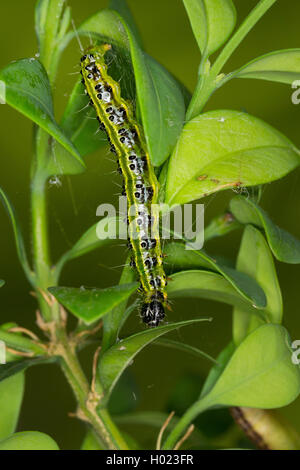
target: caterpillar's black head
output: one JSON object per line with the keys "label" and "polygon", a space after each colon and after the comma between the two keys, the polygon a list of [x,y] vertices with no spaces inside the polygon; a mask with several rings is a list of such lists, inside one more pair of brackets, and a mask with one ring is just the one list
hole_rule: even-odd
{"label": "caterpillar's black head", "polygon": [[151,301],[143,304],[141,311],[141,316],[144,323],[151,327],[155,327],[159,325],[160,321],[162,321],[163,320],[165,316],[165,312],[163,304],[158,300],[153,300]]}

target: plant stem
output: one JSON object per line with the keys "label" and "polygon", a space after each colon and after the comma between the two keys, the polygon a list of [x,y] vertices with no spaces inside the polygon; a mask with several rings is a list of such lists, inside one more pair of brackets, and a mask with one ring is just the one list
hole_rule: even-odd
{"label": "plant stem", "polygon": [[99,411],[96,408],[96,402],[90,401],[90,388],[77,357],[75,352],[70,345],[64,328],[57,327],[56,332],[59,348],[59,352],[63,359],[62,364],[62,369],[76,397],[78,404],[78,416],[92,426],[95,432],[102,442],[104,442],[108,449],[128,449],[127,445],[105,409]]}
{"label": "plant stem", "polygon": [[186,115],[187,121],[200,114],[208,100],[215,90],[219,88],[225,81],[221,79],[218,80],[218,76],[226,63],[237,48],[246,36],[267,11],[277,0],[261,0],[250,13],[236,32],[227,43],[219,55],[211,69],[211,70],[200,76],[198,83]]}

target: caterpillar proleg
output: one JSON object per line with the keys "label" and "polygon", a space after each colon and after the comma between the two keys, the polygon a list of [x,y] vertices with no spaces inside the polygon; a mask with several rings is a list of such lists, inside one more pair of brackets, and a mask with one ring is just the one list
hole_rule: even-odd
{"label": "caterpillar proleg", "polygon": [[132,105],[122,98],[119,83],[113,80],[108,74],[104,56],[112,46],[106,44],[89,49],[81,59],[81,68],[82,80],[91,103],[95,108],[101,129],[106,131],[111,146],[111,150],[117,157],[117,162],[124,181],[123,194],[127,196],[129,210],[127,215],[128,229],[128,244],[132,252],[131,265],[136,269],[141,283],[140,290],[143,299],[143,303],[140,312],[143,322],[152,327],[157,326],[165,316],[165,309],[167,302],[166,286],[167,282],[163,266],[163,259],[159,234],[159,216],[152,213],[151,206],[158,203],[158,183],[147,150],[142,128],[135,119]]}

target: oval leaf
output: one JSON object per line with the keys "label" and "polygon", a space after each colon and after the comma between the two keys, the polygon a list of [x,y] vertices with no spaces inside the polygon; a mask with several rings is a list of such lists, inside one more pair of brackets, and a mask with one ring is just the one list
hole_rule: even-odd
{"label": "oval leaf", "polygon": [[0,288],[4,286],[5,282],[5,281],[0,279]]}
{"label": "oval leaf", "polygon": [[101,404],[106,403],[113,389],[119,378],[124,371],[131,363],[136,355],[146,346],[161,336],[178,328],[194,324],[203,321],[209,321],[212,319],[205,318],[186,321],[165,325],[144,331],[131,336],[114,345],[103,354],[100,359],[98,368],[100,380],[105,390],[106,394],[105,398]]}
{"label": "oval leaf", "polygon": [[264,230],[265,232],[268,243],[275,257],[280,261],[291,264],[296,264],[300,263],[300,241],[287,232],[276,225],[272,222],[267,213],[251,200],[241,196],[236,196],[230,202],[230,209],[239,222],[245,224],[252,224]]}
{"label": "oval leaf", "polygon": [[232,73],[233,78],[248,78],[259,79],[283,83],[290,84],[299,79],[300,71],[300,49],[289,49],[283,50],[275,51],[257,58],[247,64],[236,71]]}
{"label": "oval leaf", "polygon": [[20,410],[22,402],[24,390],[24,373],[20,373],[8,378],[0,383],[0,414],[1,418],[0,423],[0,441],[8,437],[15,431],[19,417]]}
{"label": "oval leaf", "polygon": [[292,353],[289,336],[285,328],[279,325],[268,324],[258,328],[248,336],[243,341],[233,354],[226,367],[213,388],[209,393],[210,401],[220,405],[253,407],[267,409],[283,407],[289,404],[300,394],[300,370],[298,366],[294,365],[291,359]]}
{"label": "oval leaf", "polygon": [[235,346],[233,342],[230,342],[221,352],[218,356],[216,360],[217,363],[211,368],[201,391],[200,398],[208,393],[213,387],[223,372],[233,353],[235,349]]}
{"label": "oval leaf", "polygon": [[[32,280],[33,276],[28,261],[27,255],[21,230],[14,208],[12,204],[0,186],[0,199],[4,206],[10,219],[12,225],[16,246],[18,257],[21,264],[28,278]],[[1,288],[1,281],[0,286]]]}
{"label": "oval leaf", "polygon": [[7,439],[0,442],[0,450],[59,450],[59,448],[55,441],[49,436],[43,433],[38,432],[34,431],[29,431],[23,432],[16,433],[11,436]]}
{"label": "oval leaf", "polygon": [[186,203],[224,189],[262,184],[281,178],[299,165],[299,152],[288,139],[272,127],[260,120],[245,113],[227,110],[222,111],[218,110],[206,113],[198,116],[186,124],[171,158],[169,164],[166,194],[166,201],[169,205]]}
{"label": "oval leaf", "polygon": [[299,366],[293,364],[291,359],[292,353],[289,336],[285,328],[279,325],[267,324],[261,326],[248,335],[232,354],[230,346],[224,351],[223,362],[218,370],[214,366],[215,370],[207,387],[207,393],[189,408],[164,444],[163,449],[171,449],[177,441],[185,428],[201,413],[210,408],[228,406],[249,407],[267,409],[279,408],[287,405],[296,399],[300,392],[300,371]]}
{"label": "oval leaf", "polygon": [[48,289],[53,296],[67,309],[78,318],[88,325],[98,320],[118,305],[128,298],[131,294],[135,292],[138,286],[138,283],[133,283],[129,284],[125,284],[103,289],[70,288],[68,287],[52,287]]}
{"label": "oval leaf", "polygon": [[241,297],[231,284],[225,278],[219,274],[207,271],[193,270],[189,271],[183,271],[172,275],[171,280],[167,288],[168,295],[172,298],[185,297],[190,297],[203,298],[224,303],[245,309],[249,313],[261,317],[262,313]]}
{"label": "oval leaf", "polygon": [[221,47],[224,42],[228,39],[234,28],[236,21],[236,11],[232,0],[183,0],[186,9],[189,17],[195,38],[202,54],[208,56],[212,54]]}
{"label": "oval leaf", "polygon": [[236,290],[242,297],[258,308],[266,307],[266,298],[262,289],[253,278],[247,275],[222,264],[203,251],[189,250],[185,250],[185,245],[178,243],[176,247],[172,246],[173,253],[171,254],[172,258],[170,256],[170,266],[176,266],[180,269],[200,267],[206,267],[221,274]]}
{"label": "oval leaf", "polygon": [[[245,229],[239,252],[237,264],[237,269],[253,277],[263,287],[267,300],[267,305],[264,310],[265,316],[265,320],[274,323],[281,323],[283,313],[283,309],[281,292],[272,255],[263,235],[255,228],[249,225]],[[234,310],[233,319],[233,336],[235,344],[239,344],[247,335],[257,327],[261,325],[262,320],[249,315],[249,313],[239,308]]]}
{"label": "oval leaf", "polygon": [[133,66],[140,113],[150,157],[155,166],[161,165],[169,156],[175,144],[184,120],[185,110],[184,101],[180,86],[166,70],[152,58],[141,51],[136,40],[124,21],[116,12],[109,10],[103,10],[90,18],[79,27],[79,33],[92,33],[103,40],[110,41],[129,53],[130,51]]}
{"label": "oval leaf", "polygon": [[34,58],[30,59],[22,59],[12,63],[0,71],[0,79],[5,83],[6,93],[6,102],[11,106],[23,114],[37,124],[46,131],[53,137],[67,150],[68,156],[65,160],[55,161],[55,154],[49,166],[49,173],[53,173],[58,174],[62,172],[75,173],[83,171],[85,167],[80,155],[75,147],[66,136],[56,122],[54,117],[51,90],[49,80],[46,72],[42,64]]}

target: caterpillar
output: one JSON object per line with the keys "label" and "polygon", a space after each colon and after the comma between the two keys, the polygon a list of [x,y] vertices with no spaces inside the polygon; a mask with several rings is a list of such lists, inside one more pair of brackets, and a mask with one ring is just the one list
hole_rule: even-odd
{"label": "caterpillar", "polygon": [[120,85],[108,75],[107,66],[105,62],[105,54],[111,47],[108,43],[88,49],[81,59],[81,68],[82,80],[91,105],[95,108],[100,129],[106,132],[113,153],[117,156],[118,170],[124,179],[123,190],[122,194],[127,197],[128,209],[127,217],[128,231],[128,245],[132,252],[130,265],[136,269],[140,282],[140,291],[143,299],[140,314],[144,323],[151,327],[157,326],[165,318],[165,309],[168,305],[166,290],[167,281],[163,266],[163,258],[158,228],[159,222],[159,214],[153,215],[151,209],[152,205],[158,203],[158,182],[148,154],[145,140],[142,129],[135,119],[132,105],[121,97]]}

